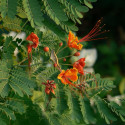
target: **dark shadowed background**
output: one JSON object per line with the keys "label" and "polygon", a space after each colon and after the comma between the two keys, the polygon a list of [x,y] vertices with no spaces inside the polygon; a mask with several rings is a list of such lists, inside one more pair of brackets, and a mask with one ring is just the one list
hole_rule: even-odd
{"label": "dark shadowed background", "polygon": [[[125,0],[97,0],[99,1],[94,3],[94,8],[87,13],[84,17],[82,21],[82,25],[79,25],[79,30],[77,33],[79,37],[86,35],[85,33],[90,31],[98,20],[102,17],[103,17],[103,24],[107,24],[106,25],[104,29],[110,30],[110,32],[108,32],[98,37],[108,37],[108,39],[101,40],[89,42],[87,42],[87,48],[96,48],[98,53],[98,57],[96,62],[94,66],[94,71],[100,73],[103,77],[107,77],[112,78],[115,80],[115,84],[117,85],[117,93],[115,89],[115,95],[122,94],[125,92],[125,79],[124,81],[125,73]],[[121,89],[119,92],[119,86],[120,88]],[[120,87],[121,83],[122,85],[122,87]]]}

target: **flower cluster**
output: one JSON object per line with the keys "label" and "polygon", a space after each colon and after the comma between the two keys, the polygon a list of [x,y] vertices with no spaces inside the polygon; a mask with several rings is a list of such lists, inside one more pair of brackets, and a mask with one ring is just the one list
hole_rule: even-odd
{"label": "flower cluster", "polygon": [[[53,51],[52,49],[50,58],[54,63],[54,67],[58,69],[60,72],[60,73],[57,78],[64,84],[66,85],[67,83],[70,87],[71,86],[81,89],[78,87],[80,86],[74,83],[77,82],[79,78],[78,75],[79,72],[80,76],[81,79],[84,74],[85,60],[85,58],[82,58],[75,62],[74,61],[73,68],[71,68],[66,70],[62,70],[59,64],[58,59],[54,50]],[[94,40],[101,39],[105,39],[103,38],[97,38],[95,39],[94,37],[98,36],[98,35],[108,31],[101,31],[101,29],[105,26],[100,27],[102,19],[100,20],[99,20],[91,31],[85,36],[81,39],[79,40],[77,36],[76,36],[70,31],[69,31],[67,43],[67,46],[62,49],[62,50],[68,46],[68,47],[72,49],[73,48],[77,50],[81,50],[83,46],[84,45],[80,44],[81,42]],[[32,48],[37,48],[39,43],[39,39],[35,33],[34,35],[33,31],[25,40],[32,41],[32,43],[29,43],[27,47],[28,49],[28,53],[29,67],[31,62],[29,56],[30,52],[31,54],[31,60],[32,58]],[[55,94],[54,89],[56,89],[56,86],[53,80],[47,80],[47,83],[41,83],[46,86],[45,91],[46,94],[50,94],[51,93]],[[49,52],[49,48],[48,47],[44,47],[44,51],[47,52]],[[73,56],[79,56],[80,54],[81,53],[77,52],[72,55]],[[63,57],[63,61],[66,62],[66,58]],[[64,44],[62,43],[60,43],[59,46],[60,47]],[[71,56],[67,56],[65,57],[69,57]]]}
{"label": "flower cluster", "polygon": [[56,89],[56,86],[53,80],[49,81],[51,80],[47,80],[47,83],[41,83],[46,86],[45,89],[45,93],[49,95],[51,91],[54,95],[55,93],[54,89]]}
{"label": "flower cluster", "polygon": [[[103,39],[105,38],[95,38],[97,39],[93,38],[103,33],[108,32],[106,31],[101,31],[101,29],[106,25],[101,26],[103,27],[100,26],[102,21],[102,17],[99,21],[98,20],[96,24],[93,28],[87,35],[82,38],[83,39],[78,40],[78,37],[76,36],[70,31],[69,32],[67,44],[69,48],[75,48],[73,49],[81,50],[83,46],[83,45],[79,43],[81,42],[89,41],[93,40]],[[81,73],[79,74],[84,75],[84,71],[83,69],[85,65],[85,58],[82,58],[80,59],[73,64],[73,69],[62,70],[60,74],[59,74],[57,78],[60,79],[63,84],[67,84],[75,86],[76,85],[72,84],[72,82],[76,82],[78,78],[78,75],[76,74]],[[80,54],[81,53],[77,52],[73,55],[75,56],[79,56]],[[66,60],[65,57],[64,59]]]}

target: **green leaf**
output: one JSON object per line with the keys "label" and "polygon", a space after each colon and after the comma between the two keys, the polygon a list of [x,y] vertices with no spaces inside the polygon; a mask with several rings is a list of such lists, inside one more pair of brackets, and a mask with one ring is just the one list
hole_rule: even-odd
{"label": "green leaf", "polygon": [[23,0],[23,6],[29,21],[31,22],[31,26],[34,27],[35,27],[35,23],[37,26],[41,26],[42,24],[43,19],[44,21],[43,15],[41,11],[40,5],[38,1],[36,0]]}
{"label": "green leaf", "polygon": [[89,9],[85,6],[81,5],[79,1],[78,3],[78,0],[74,0],[70,1],[72,0],[66,0],[69,2],[79,11],[82,12],[87,12]]}
{"label": "green leaf", "polygon": [[22,29],[21,25],[22,21],[23,20],[19,20],[21,19],[15,17],[15,18],[12,19],[7,17],[3,19],[3,26],[5,29],[6,27],[8,31],[8,28],[10,30],[20,32]]}
{"label": "green leaf", "polygon": [[7,125],[1,117],[0,119],[0,125]]}
{"label": "green leaf", "polygon": [[[57,86],[56,84],[57,88],[55,91],[56,91],[56,95],[59,97],[56,99],[56,104],[55,105],[57,106],[55,107],[58,113],[60,114],[64,113],[64,111],[68,109],[67,99],[65,98],[66,96],[65,89],[64,91],[64,86],[60,83],[59,82]],[[58,80],[54,81],[57,82],[57,81]],[[62,91],[62,89],[63,89],[63,90]]]}
{"label": "green leaf", "polygon": [[43,23],[46,27],[52,31],[58,36],[60,36],[58,37],[62,40],[65,40],[66,36],[66,35],[65,31],[61,29],[61,27],[56,25],[49,17],[45,16],[45,18],[43,22]]}
{"label": "green leaf", "polygon": [[93,7],[91,3],[92,2],[87,1],[89,0],[84,0],[85,5],[89,7],[91,9],[93,9]]}
{"label": "green leaf", "polygon": [[79,101],[77,96],[71,93],[71,92],[68,88],[66,90],[66,94],[68,98],[67,103],[70,111],[69,112],[70,116],[72,120],[76,121],[76,123],[79,123],[83,121],[82,113],[81,113]]}
{"label": "green leaf", "polygon": [[40,91],[35,91],[34,89],[33,94],[33,95],[31,99],[32,100],[34,104],[36,104],[41,105],[39,104],[43,103],[42,92]]}
{"label": "green leaf", "polygon": [[56,23],[58,20],[63,21],[68,21],[68,17],[66,15],[64,11],[64,8],[58,1],[54,0],[43,0],[44,4],[46,7],[45,6],[46,11],[51,18],[55,20]]}
{"label": "green leaf", "polygon": [[124,77],[120,83],[119,88],[120,93],[123,94],[125,93],[125,79]]}
{"label": "green leaf", "polygon": [[108,107],[106,103],[105,105],[105,103],[101,98],[96,96],[95,98],[94,96],[94,101],[101,116],[103,118],[106,120],[107,124],[110,124],[110,121],[116,121],[117,120],[114,115]]}
{"label": "green leaf", "polygon": [[18,0],[0,0],[0,10],[2,18],[5,18],[7,16],[12,19],[13,18],[14,18],[17,12],[17,4]]}
{"label": "green leaf", "polygon": [[80,103],[81,107],[80,105],[81,109],[81,110],[83,117],[83,118],[86,124],[90,124],[90,123],[94,124],[96,121],[95,116],[94,118],[94,114],[91,107],[89,99],[85,98],[87,97],[83,98],[81,95],[79,98]]}
{"label": "green leaf", "polygon": [[6,63],[3,61],[1,61],[0,64],[0,94],[3,98],[4,97],[8,95],[8,90],[7,87],[9,86],[7,86],[9,75],[8,73],[10,72],[8,71]]}
{"label": "green leaf", "polygon": [[8,0],[8,17],[12,19],[13,18],[14,18],[17,12],[17,4],[18,0]]}
{"label": "green leaf", "polygon": [[10,119],[15,120],[16,120],[16,118],[13,111],[1,105],[0,106],[0,110],[6,114]]}
{"label": "green leaf", "polygon": [[8,102],[7,100],[6,104],[9,106],[7,107],[10,107],[15,111],[21,114],[25,113],[26,109],[25,111],[25,105],[23,103],[16,101],[9,100]]}
{"label": "green leaf", "polygon": [[125,121],[125,111],[123,107],[121,106],[120,106],[114,102],[113,101],[109,103],[108,104],[110,108],[111,106],[112,111],[118,115],[124,123]]}
{"label": "green leaf", "polygon": [[20,7],[18,7],[17,10],[17,15],[22,18],[27,18],[27,16],[24,10]]}
{"label": "green leaf", "polygon": [[0,10],[2,18],[3,18],[7,15],[8,9],[7,4],[8,6],[8,0],[0,0]]}
{"label": "green leaf", "polygon": [[[9,81],[10,87],[11,85],[13,89],[14,88],[14,91],[18,93],[18,94],[22,96],[22,94],[19,90],[19,89],[23,92],[28,95],[32,95],[31,91],[32,90],[30,89],[35,87],[35,85],[34,81],[30,80],[24,71],[20,68],[16,68],[16,69],[11,70],[11,74],[12,74],[10,78],[9,77]],[[15,87],[15,89],[12,84],[14,84],[16,86],[18,87]]]}

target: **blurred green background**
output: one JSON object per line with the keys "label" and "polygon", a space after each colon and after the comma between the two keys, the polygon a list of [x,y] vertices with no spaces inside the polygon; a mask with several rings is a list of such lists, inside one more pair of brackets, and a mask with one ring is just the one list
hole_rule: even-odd
{"label": "blurred green background", "polygon": [[101,40],[89,42],[87,42],[87,48],[95,48],[97,49],[98,57],[94,66],[94,69],[96,73],[100,73],[103,77],[107,77],[113,79],[117,87],[114,90],[112,96],[120,95],[125,93],[125,48],[125,0],[99,0],[93,4],[94,8],[87,13],[82,20],[82,25],[79,25],[79,30],[76,34],[80,37],[84,37],[82,36],[87,35],[85,33],[89,32],[93,27],[97,21],[98,20],[102,17],[103,17],[103,24],[106,24],[104,30],[110,30],[110,32],[104,34],[98,37],[108,37],[108,39]]}

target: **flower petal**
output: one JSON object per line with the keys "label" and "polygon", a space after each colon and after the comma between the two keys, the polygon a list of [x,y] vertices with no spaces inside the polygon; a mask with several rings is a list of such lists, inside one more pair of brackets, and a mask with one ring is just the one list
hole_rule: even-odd
{"label": "flower petal", "polygon": [[83,69],[85,65],[85,58],[82,58],[80,59],[73,64],[73,67],[77,69],[80,74],[84,75],[84,70]]}
{"label": "flower petal", "polygon": [[77,81],[78,77],[77,75],[78,71],[76,68],[71,69],[67,70],[67,72],[65,74],[66,77],[70,80],[74,82]]}
{"label": "flower petal", "polygon": [[68,45],[70,48],[74,48],[78,50],[81,50],[83,46],[84,45],[80,44],[79,43],[78,37],[76,37],[70,30],[68,37]]}

